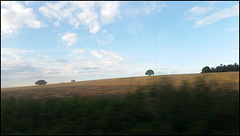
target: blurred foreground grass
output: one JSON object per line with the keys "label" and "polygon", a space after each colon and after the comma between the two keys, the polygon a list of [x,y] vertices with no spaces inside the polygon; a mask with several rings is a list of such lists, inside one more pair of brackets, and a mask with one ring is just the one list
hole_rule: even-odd
{"label": "blurred foreground grass", "polygon": [[196,134],[200,135],[215,134],[239,135],[239,91],[226,90],[219,88],[213,88],[214,84],[205,84],[204,79],[199,79],[195,84],[191,84],[184,82],[180,87],[176,88],[166,79],[164,82],[139,88],[135,93],[128,94],[127,96],[117,97],[106,96],[95,98],[80,97],[76,96],[69,98],[48,98],[40,100],[7,98],[1,99],[1,134],[42,134],[92,134],[143,134],[187,134],[191,135]]}

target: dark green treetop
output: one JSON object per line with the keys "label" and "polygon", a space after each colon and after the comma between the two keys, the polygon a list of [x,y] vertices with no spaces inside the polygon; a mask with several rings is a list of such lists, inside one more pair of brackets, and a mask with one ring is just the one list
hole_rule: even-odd
{"label": "dark green treetop", "polygon": [[150,75],[148,76],[154,75],[154,71],[150,69],[151,70],[147,70],[145,74],[146,75]]}
{"label": "dark green treetop", "polygon": [[44,80],[39,80],[34,83],[37,85],[43,85],[48,83]]}

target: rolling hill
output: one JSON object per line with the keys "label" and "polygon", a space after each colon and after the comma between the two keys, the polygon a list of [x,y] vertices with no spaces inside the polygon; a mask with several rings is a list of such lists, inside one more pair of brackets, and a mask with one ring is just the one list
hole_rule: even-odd
{"label": "rolling hill", "polygon": [[1,98],[9,97],[22,98],[28,98],[39,99],[53,96],[62,98],[67,97],[71,97],[75,95],[82,96],[95,96],[110,95],[119,96],[133,92],[138,88],[143,86],[154,85],[158,83],[162,83],[167,80],[172,84],[176,86],[180,86],[183,81],[187,81],[188,83],[193,84],[197,82],[199,78],[204,78],[206,82],[210,84],[214,84],[214,86],[232,90],[239,90],[239,72],[220,72],[216,73],[212,73],[192,74],[186,74],[164,75],[146,76],[134,77],[118,78],[108,79],[94,80],[64,83],[41,85],[28,86],[24,87],[4,88],[1,89]]}

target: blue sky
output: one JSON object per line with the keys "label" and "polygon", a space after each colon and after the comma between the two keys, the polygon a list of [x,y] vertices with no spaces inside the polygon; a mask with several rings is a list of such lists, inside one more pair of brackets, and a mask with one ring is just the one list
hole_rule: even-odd
{"label": "blue sky", "polygon": [[54,1],[31,1],[1,2],[1,84],[2,88],[9,87],[34,85],[37,80],[43,79],[49,83],[69,82],[74,79],[78,81],[97,79],[139,76],[144,76],[146,70],[150,69],[154,70],[155,75],[199,73],[204,66],[214,67],[223,64],[230,64],[239,63],[239,1],[227,1],[223,2],[211,1],[204,2],[186,1],[143,1],[139,2],[133,1],[95,2],[92,1],[88,2],[76,1],[72,2]]}

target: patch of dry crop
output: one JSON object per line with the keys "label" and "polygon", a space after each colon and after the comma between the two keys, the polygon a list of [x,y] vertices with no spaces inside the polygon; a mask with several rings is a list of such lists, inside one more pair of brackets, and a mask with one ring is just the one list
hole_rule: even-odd
{"label": "patch of dry crop", "polygon": [[62,98],[67,97],[71,97],[75,95],[82,96],[94,96],[117,95],[124,95],[128,93],[134,92],[138,87],[149,85],[160,84],[168,80],[172,84],[176,86],[180,85],[185,81],[189,83],[190,85],[196,83],[199,79],[203,78],[209,84],[213,84],[213,86],[220,87],[231,90],[239,90],[239,72],[220,72],[216,73],[212,73],[192,74],[185,74],[167,75],[147,76],[135,77],[121,78],[107,79],[95,80],[75,82],[42,85],[37,85],[24,87],[6,88],[1,89],[1,98],[12,96],[18,98],[28,98],[39,99],[53,96]]}

